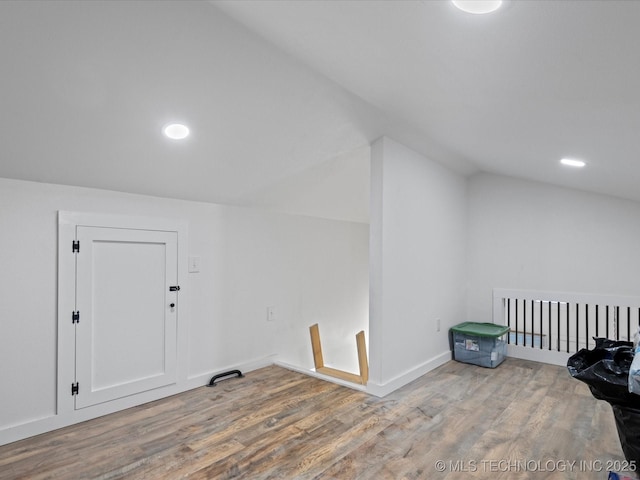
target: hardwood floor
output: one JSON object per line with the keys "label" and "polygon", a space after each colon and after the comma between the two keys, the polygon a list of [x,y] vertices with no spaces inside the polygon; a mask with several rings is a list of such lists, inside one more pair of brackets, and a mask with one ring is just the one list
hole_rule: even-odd
{"label": "hardwood floor", "polygon": [[205,387],[26,440],[0,447],[0,479],[229,479],[448,479],[466,478],[607,479],[607,462],[624,461],[610,405],[594,399],[585,385],[571,378],[564,368],[509,358],[494,370],[451,361],[383,399],[273,366],[248,373],[245,378],[224,380],[212,388]]}

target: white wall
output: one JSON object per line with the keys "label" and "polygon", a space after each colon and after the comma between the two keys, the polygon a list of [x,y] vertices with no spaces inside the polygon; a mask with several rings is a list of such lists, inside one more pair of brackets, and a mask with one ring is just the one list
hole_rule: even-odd
{"label": "white wall", "polygon": [[[217,329],[222,331],[229,354],[244,343],[255,344],[271,341],[270,352],[278,354],[277,361],[306,369],[314,368],[308,327],[317,322],[321,331],[326,363],[342,369],[357,369],[355,334],[360,330],[368,331],[368,224],[336,221],[239,208],[226,207],[220,228],[224,229],[225,244],[221,267],[216,269],[219,275],[220,287],[219,312],[215,316]],[[266,321],[266,306],[275,306],[277,319],[273,324]],[[257,319],[258,329],[248,331],[246,319]]]}
{"label": "white wall", "polygon": [[474,321],[492,321],[492,288],[506,288],[635,296],[639,294],[640,251],[638,247],[640,236],[640,203],[597,194],[561,188],[540,183],[481,173],[469,180],[468,283],[468,319]]}
{"label": "white wall", "polygon": [[[57,210],[176,218],[188,220],[189,254],[202,256],[201,273],[190,274],[184,293],[188,303],[187,318],[182,314],[179,320],[189,324],[188,378],[179,380],[185,386],[205,384],[211,373],[240,366],[250,367],[271,362],[275,353],[284,361],[300,368],[311,368],[313,364],[308,331],[308,326],[319,320],[323,333],[356,331],[366,326],[368,311],[366,296],[368,285],[368,228],[366,224],[336,221],[242,208],[120,193],[92,189],[0,179],[0,292],[0,382],[3,386],[0,404],[0,444],[20,436],[10,425],[35,425],[56,415]],[[266,322],[266,306],[276,306],[277,321]],[[345,360],[336,355],[338,363]]]}
{"label": "white wall", "polygon": [[305,169],[250,195],[243,201],[242,206],[255,206],[293,214],[302,214],[331,219],[369,223],[370,181],[370,144],[345,152],[314,167]]}
{"label": "white wall", "polygon": [[[370,266],[371,273],[370,358],[371,379],[370,392],[381,394],[420,375],[429,369],[451,358],[448,337],[449,327],[465,320],[465,283],[467,207],[465,178],[455,173],[388,138],[384,137],[373,144],[372,159]],[[436,332],[436,319],[441,319],[441,330]]]}
{"label": "white wall", "polygon": [[[277,361],[305,370],[314,367],[307,328],[316,321],[320,324],[326,363],[337,368],[357,372],[354,334],[363,328],[368,334],[371,376],[368,391],[381,396],[449,359],[448,328],[462,320],[490,321],[493,287],[638,296],[636,276],[640,269],[640,254],[636,247],[640,232],[640,203],[489,174],[466,179],[390,139],[384,137],[372,145],[371,182],[371,225],[251,209],[136,195],[92,189],[0,179],[0,292],[0,381],[4,386],[0,403],[0,444],[17,438],[8,427],[23,424],[37,424],[56,415],[57,210],[178,218],[189,221],[189,254],[202,256],[201,274],[190,274],[186,290],[189,331],[188,377],[183,385],[204,384],[210,374],[239,366],[250,367]],[[276,322],[266,322],[266,306],[276,306]],[[441,330],[437,333],[435,321],[441,319]]]}

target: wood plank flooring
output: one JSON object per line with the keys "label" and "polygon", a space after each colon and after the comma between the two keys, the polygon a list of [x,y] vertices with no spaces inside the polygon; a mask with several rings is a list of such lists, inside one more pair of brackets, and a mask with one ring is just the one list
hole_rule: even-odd
{"label": "wood plank flooring", "polygon": [[459,478],[526,479],[607,479],[607,462],[624,461],[610,405],[594,399],[585,385],[571,378],[564,368],[510,358],[493,370],[451,361],[383,399],[274,366],[248,373],[245,378],[224,380],[212,388],[205,387],[15,443],[0,447],[0,479],[233,479],[455,479]]}

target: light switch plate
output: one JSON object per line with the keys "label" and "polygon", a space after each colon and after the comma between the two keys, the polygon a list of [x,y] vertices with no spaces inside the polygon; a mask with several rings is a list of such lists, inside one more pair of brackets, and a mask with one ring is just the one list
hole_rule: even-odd
{"label": "light switch plate", "polygon": [[188,262],[189,262],[188,268],[188,272],[191,273],[196,273],[200,272],[201,258],[200,256],[189,256]]}

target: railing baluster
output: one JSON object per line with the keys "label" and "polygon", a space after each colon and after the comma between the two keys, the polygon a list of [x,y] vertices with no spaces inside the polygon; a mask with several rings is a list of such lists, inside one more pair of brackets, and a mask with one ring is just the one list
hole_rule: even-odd
{"label": "railing baluster", "polygon": [[627,341],[631,341],[632,340],[631,335],[631,324],[630,320],[631,314],[631,308],[629,305],[627,308]]}
{"label": "railing baluster", "polygon": [[[551,300],[549,300],[549,302],[547,305],[549,312],[549,350],[551,350]],[[540,343],[542,343],[542,339],[540,339]]]}
{"label": "railing baluster", "polygon": [[567,317],[566,315],[567,335],[566,343],[567,353],[571,352],[570,351],[570,344],[569,346],[570,336],[569,334],[570,330],[570,314],[569,316],[570,310],[570,304],[568,301],[566,304],[566,309]]}
{"label": "railing baluster", "polygon": [[605,337],[608,338],[609,338],[610,333],[609,316],[609,305],[606,305],[606,333]]}
{"label": "railing baluster", "polygon": [[548,334],[548,340],[549,338],[548,347],[550,351],[551,349],[551,345],[552,339],[551,335],[552,329],[552,303],[550,300],[548,303],[548,321],[549,325]]}
{"label": "railing baluster", "polygon": [[579,347],[579,305],[580,304],[576,303],[576,350],[577,352],[580,348]]}
{"label": "railing baluster", "polygon": [[585,303],[585,326],[586,332],[585,330],[586,342],[586,347],[588,350],[589,346],[589,305]]}
{"label": "railing baluster", "polygon": [[516,347],[519,343],[518,336],[518,300],[516,297],[515,302],[515,318],[516,338]]}
{"label": "railing baluster", "polygon": [[526,342],[527,326],[527,321],[526,306],[527,308],[526,300],[523,300],[523,325],[524,323],[523,330],[523,346],[527,347],[526,346]]}
{"label": "railing baluster", "polygon": [[[506,299],[507,309],[507,326],[509,327],[509,331],[511,331],[511,323],[510,316],[511,318],[510,311],[510,298],[508,298]],[[510,332],[507,338],[507,343],[511,343],[510,341],[511,337]]]}
{"label": "railing baluster", "polygon": [[560,340],[561,336],[561,321],[560,306],[560,302],[557,302],[557,351],[560,352],[561,350]]}
{"label": "railing baluster", "polygon": [[543,349],[543,340],[542,342],[543,336],[542,337],[543,331],[543,304],[542,300],[539,300],[540,306],[540,333],[539,337],[540,345],[540,349]]}
{"label": "railing baluster", "polygon": [[618,306],[616,306],[615,316],[616,336],[616,340],[620,341],[620,320],[619,311],[620,307]]}
{"label": "railing baluster", "polygon": [[531,345],[532,349],[534,347],[535,327],[535,301],[531,299]]}
{"label": "railing baluster", "polygon": [[531,347],[533,348],[535,345],[535,340],[534,342],[535,334],[535,301],[531,299]]}
{"label": "railing baluster", "polygon": [[595,308],[596,322],[596,337],[599,337],[599,304],[596,304]]}

